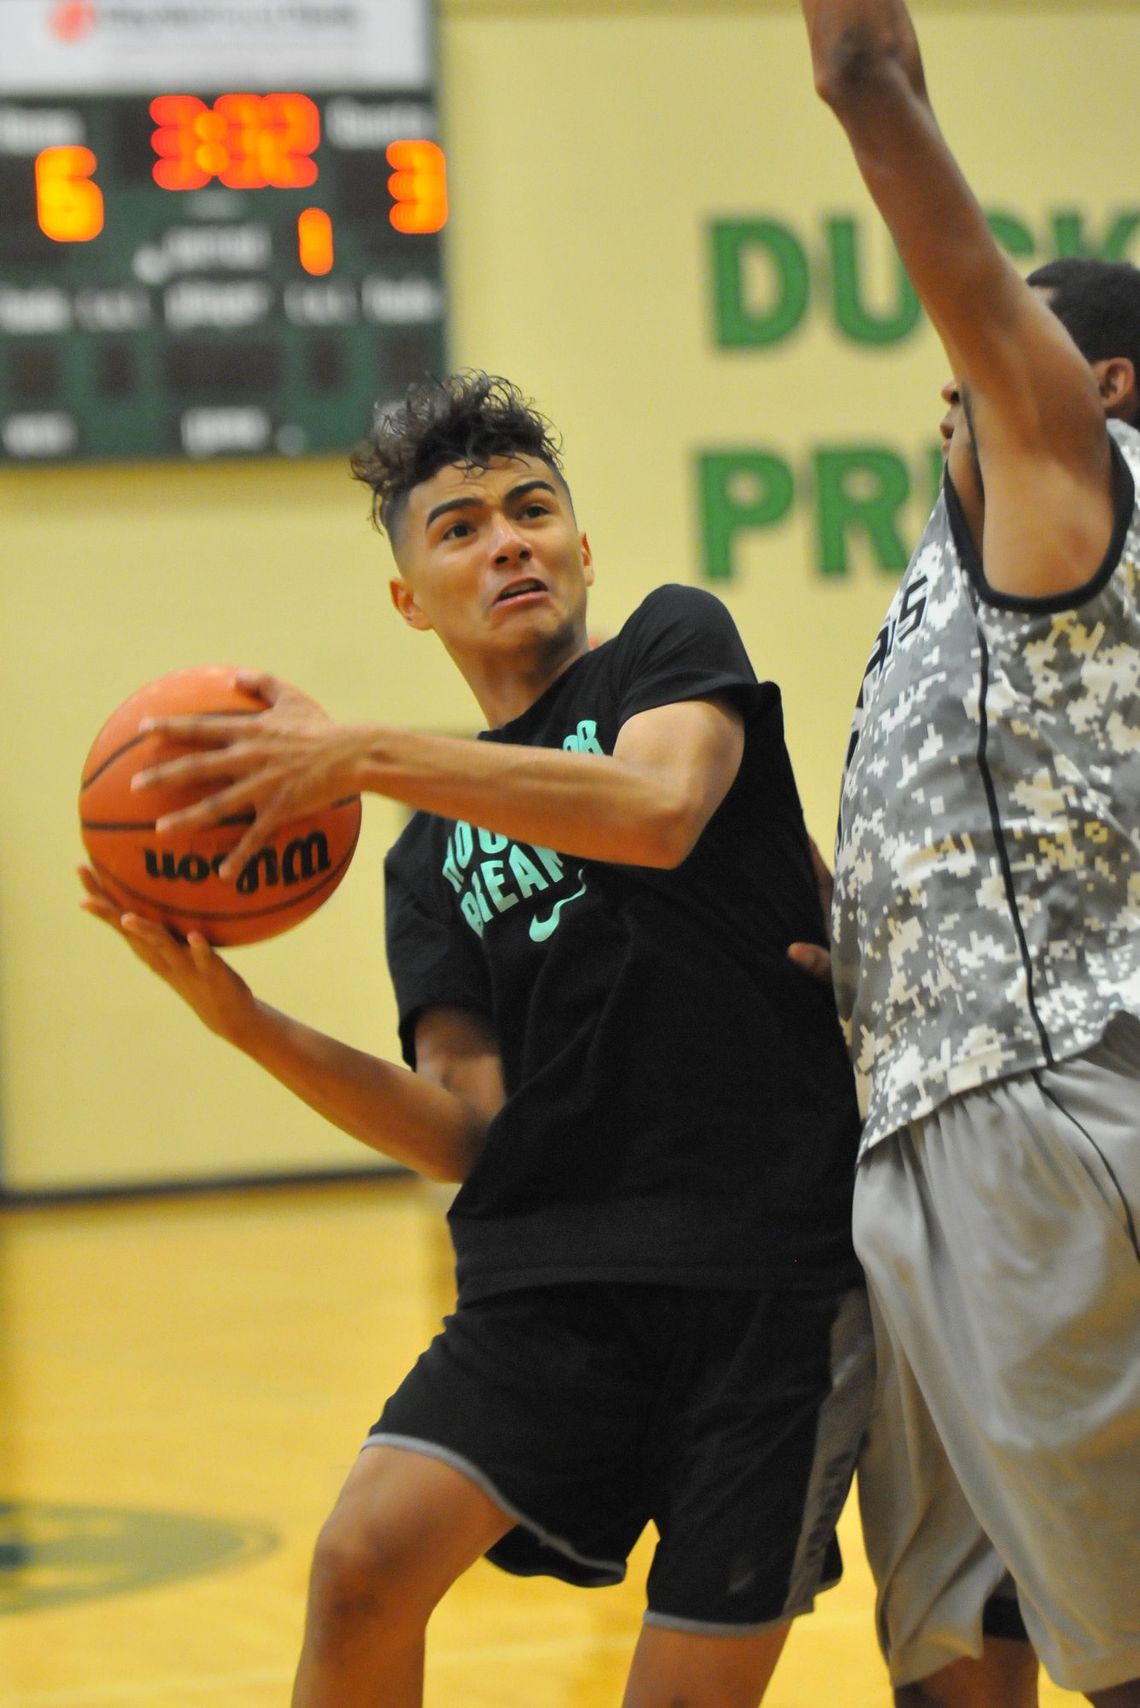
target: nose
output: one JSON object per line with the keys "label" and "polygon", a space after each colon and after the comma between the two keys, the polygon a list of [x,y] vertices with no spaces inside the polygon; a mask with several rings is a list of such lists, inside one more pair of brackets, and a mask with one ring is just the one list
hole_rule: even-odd
{"label": "nose", "polygon": [[940,398],[950,407],[956,407],[960,402],[960,392],[956,379],[951,378],[944,383],[940,391]]}
{"label": "nose", "polygon": [[493,558],[496,565],[528,561],[531,555],[531,549],[510,518],[500,514],[495,519],[490,541]]}

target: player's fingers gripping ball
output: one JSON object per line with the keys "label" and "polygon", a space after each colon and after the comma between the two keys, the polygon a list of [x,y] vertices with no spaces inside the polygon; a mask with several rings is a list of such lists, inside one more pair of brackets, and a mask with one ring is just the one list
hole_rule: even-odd
{"label": "player's fingers gripping ball", "polygon": [[250,821],[250,813],[159,837],[155,831],[156,820],[194,804],[197,798],[218,788],[157,787],[131,791],[134,775],[191,751],[167,734],[139,731],[144,719],[183,716],[259,714],[267,709],[260,697],[238,685],[232,667],[199,667],[172,673],[139,689],[112,714],[95,738],[84,765],[80,793],[81,832],[88,857],[103,888],[117,906],[186,933],[196,929],[215,947],[250,943],[272,937],[315,912],[341,882],[355,848],[361,821],[360,796],[348,797],[277,830],[249,858],[235,881],[222,881],[217,872],[226,855],[237,845]]}

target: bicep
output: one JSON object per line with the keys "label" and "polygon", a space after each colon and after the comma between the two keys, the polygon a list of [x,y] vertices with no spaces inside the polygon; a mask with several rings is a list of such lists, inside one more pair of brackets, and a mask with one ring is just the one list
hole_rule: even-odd
{"label": "bicep", "polygon": [[505,1099],[500,1051],[488,1017],[481,1011],[464,1007],[441,1006],[424,1009],[415,1020],[416,1071],[459,1097],[487,1124],[499,1110]]}
{"label": "bicep", "polygon": [[694,843],[727,794],[737,776],[744,749],[744,721],[741,713],[728,697],[719,696],[675,702],[634,714],[620,727],[613,757],[657,778],[689,826],[689,844]]}

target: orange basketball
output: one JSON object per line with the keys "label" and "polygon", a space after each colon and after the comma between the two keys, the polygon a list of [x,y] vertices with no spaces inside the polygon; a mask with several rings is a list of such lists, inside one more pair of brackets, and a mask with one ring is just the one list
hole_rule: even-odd
{"label": "orange basketball", "polygon": [[236,880],[221,881],[216,868],[241,837],[249,815],[159,838],[154,831],[157,818],[192,804],[198,795],[183,789],[130,790],[133,774],[188,751],[184,745],[138,728],[146,717],[264,712],[264,703],[235,685],[232,667],[200,667],[176,672],[140,688],[113,713],[95,738],[84,765],[79,801],[82,837],[94,872],[113,901],[124,910],[164,923],[183,935],[195,929],[216,946],[250,943],[272,937],[314,913],[340,883],[355,849],[361,821],[360,797],[349,797],[276,832],[248,861]]}

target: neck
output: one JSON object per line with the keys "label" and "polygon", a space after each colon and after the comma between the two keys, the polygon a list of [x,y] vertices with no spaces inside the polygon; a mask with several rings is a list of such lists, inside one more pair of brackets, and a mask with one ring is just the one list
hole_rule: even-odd
{"label": "neck", "polygon": [[489,728],[497,728],[524,714],[568,668],[589,650],[589,640],[584,632],[564,637],[553,646],[519,654],[506,661],[497,660],[456,661],[478,703]]}

